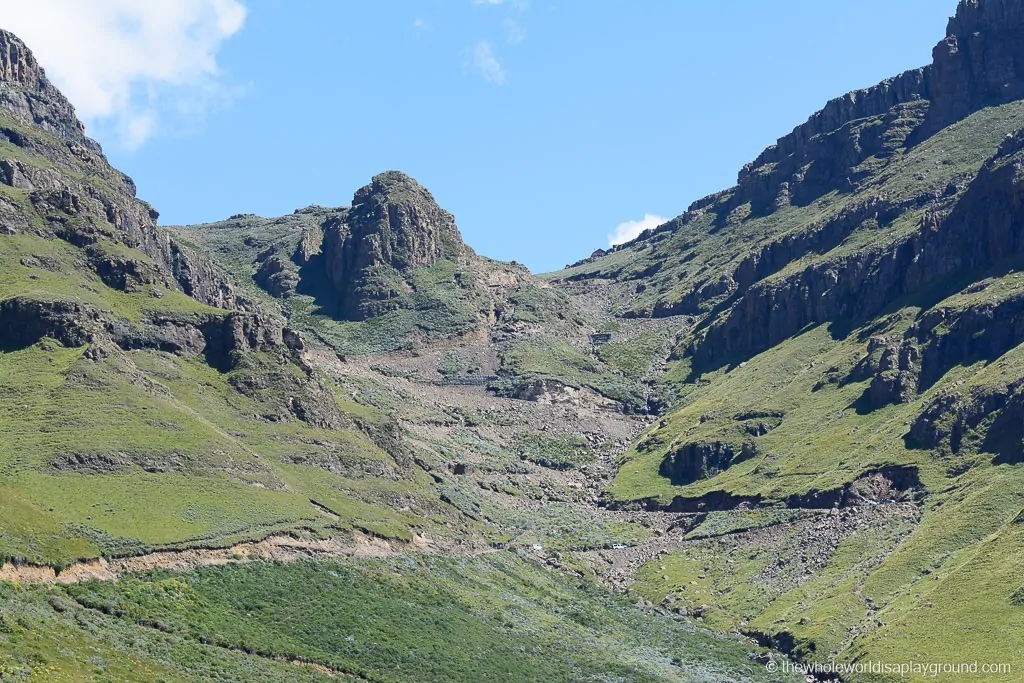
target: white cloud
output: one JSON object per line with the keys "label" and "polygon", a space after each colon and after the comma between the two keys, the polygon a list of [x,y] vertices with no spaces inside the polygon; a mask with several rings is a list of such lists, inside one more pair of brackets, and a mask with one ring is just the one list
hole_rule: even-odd
{"label": "white cloud", "polygon": [[421,18],[416,18],[412,23],[414,30],[418,33],[425,33],[434,31],[435,27],[431,22]]}
{"label": "white cloud", "polygon": [[506,18],[504,22],[507,34],[507,42],[511,45],[517,45],[523,42],[526,37],[526,32],[524,27],[517,19],[511,18]]}
{"label": "white cloud", "polygon": [[614,246],[631,241],[639,236],[644,230],[653,229],[667,222],[669,219],[655,215],[645,213],[644,218],[637,220],[633,220],[620,223],[608,237],[609,245]]}
{"label": "white cloud", "polygon": [[223,41],[238,32],[244,24],[247,8],[238,0],[0,0],[0,23],[25,41],[55,84],[69,99],[88,126],[115,133],[121,145],[134,149],[163,128],[178,128],[237,96],[239,89],[226,83],[217,65],[216,54]]}
{"label": "white cloud", "polygon": [[479,41],[473,47],[471,51],[471,62],[473,67],[480,75],[484,80],[497,85],[504,85],[507,80],[506,75],[489,42],[485,41]]}
{"label": "white cloud", "polygon": [[506,42],[511,45],[517,45],[523,42],[526,36],[526,31],[522,21],[529,7],[529,0],[473,0],[473,4],[494,7],[502,6],[506,8],[503,13],[507,15],[503,21],[506,34]]}

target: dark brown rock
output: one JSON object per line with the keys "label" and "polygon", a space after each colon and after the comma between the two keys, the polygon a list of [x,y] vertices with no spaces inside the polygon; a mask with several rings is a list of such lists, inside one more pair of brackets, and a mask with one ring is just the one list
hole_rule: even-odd
{"label": "dark brown rock", "polygon": [[69,347],[78,347],[90,342],[103,331],[103,324],[99,312],[89,306],[75,302],[57,301],[49,302],[23,298],[13,298],[0,302],[0,349],[15,349],[27,347],[45,338],[52,338]]}
{"label": "dark brown rock", "polygon": [[756,456],[757,446],[750,440],[737,443],[720,441],[710,442],[701,441],[687,443],[666,455],[659,469],[659,474],[669,479],[673,485],[681,486],[703,479],[711,478],[732,465]]}

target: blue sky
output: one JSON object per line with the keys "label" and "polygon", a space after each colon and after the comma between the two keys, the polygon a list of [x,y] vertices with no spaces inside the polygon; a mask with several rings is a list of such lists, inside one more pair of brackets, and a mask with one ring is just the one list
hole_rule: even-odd
{"label": "blue sky", "polygon": [[[49,40],[54,27],[26,15],[12,20],[60,86],[67,91],[115,165],[136,179],[140,195],[161,211],[163,224],[206,222],[242,212],[276,216],[309,204],[342,205],[375,173],[395,167],[419,179],[456,218],[467,242],[483,255],[525,263],[536,271],[550,271],[608,245],[608,236],[621,223],[650,216],[675,217],[695,199],[733,184],[739,168],[833,97],[927,62],[955,6],[954,0],[861,0],[854,2],[721,0],[717,1],[441,0],[358,2],[323,0],[180,0],[174,11],[151,12],[132,0],[94,0],[109,7],[112,19],[96,31],[153,30],[128,57],[86,60],[66,41]],[[90,77],[113,96],[93,101],[82,83]],[[147,50],[163,49],[147,73],[126,65],[147,63]],[[38,0],[41,6],[76,0]],[[160,37],[173,29],[179,41]]]}

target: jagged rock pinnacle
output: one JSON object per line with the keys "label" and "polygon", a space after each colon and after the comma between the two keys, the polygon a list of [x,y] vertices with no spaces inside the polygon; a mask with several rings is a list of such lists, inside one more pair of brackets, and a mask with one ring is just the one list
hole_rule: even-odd
{"label": "jagged rock pinnacle", "polygon": [[77,119],[73,106],[47,78],[44,69],[40,66],[32,52],[21,39],[8,31],[0,29],[0,107],[5,108],[26,123],[37,125],[67,140],[72,140],[87,147],[95,152],[100,153],[99,145],[84,135],[84,125]]}
{"label": "jagged rock pinnacle", "polygon": [[32,53],[19,38],[10,32],[0,29],[0,81],[36,87],[45,76],[43,71],[39,66]]}
{"label": "jagged rock pinnacle", "polygon": [[325,227],[324,251],[328,275],[339,295],[342,316],[356,319],[367,317],[391,306],[402,294],[404,274],[416,267],[429,265],[443,259],[462,261],[468,253],[452,215],[440,207],[428,190],[404,173],[392,170],[379,174],[355,193],[352,207],[345,217]]}

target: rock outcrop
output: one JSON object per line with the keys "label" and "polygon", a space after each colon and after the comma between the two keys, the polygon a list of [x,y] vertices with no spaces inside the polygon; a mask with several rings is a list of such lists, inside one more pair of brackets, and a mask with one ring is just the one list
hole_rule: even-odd
{"label": "rock outcrop", "polygon": [[[852,189],[857,184],[853,169],[864,159],[909,142],[917,141],[982,108],[1024,98],[1024,43],[1019,39],[1024,31],[1024,0],[962,0],[948,24],[946,37],[934,48],[932,64],[905,72],[866,89],[856,90],[834,99],[740,170],[734,204],[750,201],[758,212],[770,212],[790,203],[803,204],[832,189]],[[860,126],[856,123],[875,118],[883,125]]]}
{"label": "rock outcrop", "polygon": [[0,350],[6,350],[24,348],[46,338],[56,339],[66,346],[81,346],[92,341],[105,329],[100,313],[90,306],[74,302],[56,301],[51,302],[22,298],[12,298],[0,302]]}
{"label": "rock outcrop", "polygon": [[711,478],[732,465],[754,457],[757,453],[757,448],[753,441],[748,440],[738,443],[723,441],[700,441],[687,443],[665,456],[658,473],[670,480],[673,485],[682,486],[703,479]]}
{"label": "rock outcrop", "polygon": [[[955,453],[959,452],[965,437],[993,415],[1004,411],[1013,403],[1018,414],[1024,399],[1019,393],[1024,381],[1017,380],[998,386],[972,387],[965,391],[944,392],[933,400],[915,420],[905,438],[907,445],[912,448],[933,449]],[[1017,432],[1021,431],[1018,425]]]}
{"label": "rock outcrop", "polygon": [[916,230],[884,247],[871,248],[814,264],[789,276],[760,281],[739,297],[729,313],[708,327],[691,345],[690,350],[699,366],[713,366],[758,353],[794,335],[808,325],[841,321],[847,324],[862,322],[903,296],[957,275],[990,267],[1024,249],[1024,130],[1007,138],[948,213],[925,213]]}
{"label": "rock outcrop", "polygon": [[345,217],[329,221],[324,227],[323,253],[327,272],[339,298],[339,315],[344,318],[361,320],[402,306],[402,301],[412,291],[406,275],[415,268],[430,265],[442,259],[458,262],[465,261],[470,252],[463,242],[452,215],[439,207],[430,193],[410,177],[397,171],[389,171],[374,177],[371,183],[355,193],[352,206]]}
{"label": "rock outcrop", "polygon": [[981,108],[1024,98],[1024,42],[1020,39],[1024,31],[1024,0],[960,0],[955,16],[948,23],[946,37],[934,48],[931,69],[929,98],[932,103],[925,126],[926,132],[934,131]]}
{"label": "rock outcrop", "polygon": [[[140,268],[140,263],[115,262],[108,258],[90,258],[90,263],[109,286],[130,288],[146,282],[161,282],[207,304],[223,308],[246,307],[245,302],[238,299],[227,276],[211,262],[192,252],[155,226],[158,213],[135,196],[136,188],[132,180],[110,166],[97,143],[84,135],[84,128],[67,99],[51,84],[29,49],[13,34],[0,30],[0,139],[22,150],[18,157],[0,158],[0,183],[29,192],[30,213],[22,206],[0,205],[0,216],[4,233],[28,231],[59,238],[84,249],[108,241],[139,250],[155,261],[154,268]],[[41,157],[46,163],[33,163]]]}
{"label": "rock outcrop", "polygon": [[927,100],[930,96],[930,67],[923,67],[907,71],[895,77],[887,79],[872,87],[853,91],[829,101],[822,109],[816,112],[804,123],[766,149],[752,162],[743,167],[740,172],[738,184],[755,169],[770,164],[779,162],[801,151],[813,138],[835,132],[852,121],[884,114],[898,105],[919,100]]}
{"label": "rock outcrop", "polygon": [[99,153],[99,146],[84,135],[84,126],[77,120],[72,105],[49,81],[32,53],[19,38],[7,31],[0,29],[0,106],[9,110],[20,120],[55,134],[69,142],[85,146],[91,151]]}
{"label": "rock outcrop", "polygon": [[863,413],[892,404],[908,403],[916,396],[920,379],[920,366],[921,354],[918,346],[910,338],[901,342],[891,340],[883,336],[871,337],[868,343],[867,354],[854,368],[847,381],[862,381],[870,379],[870,383],[858,403],[858,407]]}

